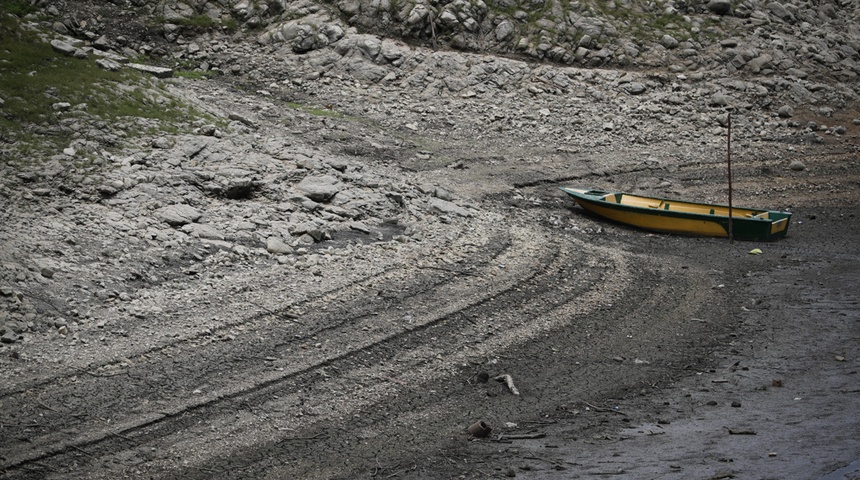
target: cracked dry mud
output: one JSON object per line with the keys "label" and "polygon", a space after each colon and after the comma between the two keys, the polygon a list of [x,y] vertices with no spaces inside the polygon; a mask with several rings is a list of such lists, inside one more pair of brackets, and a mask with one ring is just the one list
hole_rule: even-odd
{"label": "cracked dry mud", "polygon": [[[761,141],[737,163],[735,202],[757,207],[790,208],[796,214],[787,239],[766,244],[658,235],[610,224],[586,215],[554,187],[573,184],[628,191],[664,179],[685,199],[720,199],[724,194],[724,165],[717,147],[709,160],[683,162],[658,172],[642,166],[640,151],[605,148],[583,161],[525,146],[515,155],[488,139],[453,143],[448,149],[464,158],[484,153],[461,170],[425,164],[419,173],[476,205],[484,214],[448,225],[427,226],[436,241],[379,245],[384,255],[346,257],[323,275],[270,276],[267,266],[215,266],[193,278],[178,278],[150,288],[178,293],[156,318],[119,320],[125,334],[107,343],[69,346],[54,363],[43,360],[2,383],[2,478],[500,478],[817,478],[860,458],[858,369],[860,365],[858,208],[860,185],[854,135],[837,143],[798,147],[792,154],[809,166],[803,173],[787,169],[785,145]],[[471,438],[465,428],[481,419],[494,429],[486,439]],[[510,374],[521,395],[514,395],[492,376]]]}

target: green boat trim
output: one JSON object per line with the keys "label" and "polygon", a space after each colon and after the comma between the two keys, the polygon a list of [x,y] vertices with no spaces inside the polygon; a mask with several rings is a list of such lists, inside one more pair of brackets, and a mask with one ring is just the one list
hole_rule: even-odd
{"label": "green boat trim", "polygon": [[[620,223],[658,232],[699,236],[729,237],[729,209],[727,205],[693,202],[592,189],[585,189],[562,187],[560,189],[573,197],[578,204],[588,211],[600,216]],[[792,213],[786,212],[739,207],[732,207],[731,214],[733,237],[738,240],[761,241],[772,241],[784,237],[787,233]]]}

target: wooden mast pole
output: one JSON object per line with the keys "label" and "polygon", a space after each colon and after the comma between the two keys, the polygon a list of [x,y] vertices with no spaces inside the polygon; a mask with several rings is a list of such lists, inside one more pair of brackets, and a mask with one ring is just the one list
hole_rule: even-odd
{"label": "wooden mast pole", "polygon": [[727,148],[728,181],[728,204],[729,226],[729,235],[730,243],[733,243],[733,216],[732,193],[732,181],[731,158],[731,111],[728,114]]}

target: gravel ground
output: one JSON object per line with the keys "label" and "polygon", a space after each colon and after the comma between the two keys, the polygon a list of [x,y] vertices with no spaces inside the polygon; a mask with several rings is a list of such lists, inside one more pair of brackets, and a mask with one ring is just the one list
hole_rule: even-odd
{"label": "gravel ground", "polygon": [[[74,257],[50,275],[7,277],[2,301],[32,304],[40,317],[58,316],[87,294],[100,301],[64,330],[62,324],[2,347],[0,401],[0,478],[497,478],[819,478],[860,458],[858,367],[860,363],[858,299],[860,288],[858,125],[823,142],[790,144],[778,138],[738,138],[735,159],[735,204],[793,211],[788,238],[767,244],[659,235],[611,224],[585,214],[555,187],[576,185],[716,202],[725,196],[724,139],[719,135],[660,137],[642,147],[632,134],[661,128],[657,117],[587,146],[547,144],[530,129],[488,130],[454,114],[419,110],[392,125],[383,124],[386,113],[365,108],[375,100],[337,84],[316,93],[336,97],[341,116],[314,118],[273,103],[255,132],[224,134],[237,148],[277,137],[295,150],[316,149],[345,158],[381,179],[443,188],[467,214],[424,215],[416,210],[378,226],[381,237],[342,233],[308,248],[319,263],[299,268],[264,252],[196,265],[191,273],[187,256],[214,257],[227,248],[215,241],[198,238],[161,252],[160,280],[124,284],[134,297],[130,303],[111,293],[79,292],[93,277],[126,278],[146,260],[128,249],[129,264],[76,263]],[[71,249],[62,236],[35,239],[36,253],[25,253],[27,235],[84,209],[94,216],[134,206],[81,201],[32,194],[31,186],[11,182],[5,186],[4,260],[8,265]],[[188,98],[216,99],[214,110],[269,101],[220,81],[180,82],[172,87]],[[512,110],[492,99],[470,101],[475,110],[497,109],[514,118],[529,98],[518,98]],[[74,243],[105,246],[105,231],[81,229]],[[493,429],[484,439],[468,435],[466,428],[481,420]],[[121,237],[109,238],[105,258],[126,248]],[[243,208],[274,209],[258,198]],[[519,394],[495,378],[509,374]],[[408,228],[422,232],[405,239],[392,238]],[[416,118],[424,119],[420,129],[405,127]],[[795,159],[805,168],[788,168]]]}

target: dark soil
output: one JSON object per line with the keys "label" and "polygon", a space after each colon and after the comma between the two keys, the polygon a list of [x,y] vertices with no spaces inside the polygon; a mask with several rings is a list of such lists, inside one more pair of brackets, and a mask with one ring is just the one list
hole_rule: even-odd
{"label": "dark soil", "polygon": [[[808,147],[797,153],[808,167],[803,172],[788,170],[781,145],[762,144],[760,154],[737,163],[735,201],[750,206],[789,209],[795,214],[787,239],[765,244],[651,234],[591,218],[556,189],[558,176],[578,184],[625,191],[659,176],[681,198],[718,200],[725,191],[722,164],[698,162],[656,172],[627,164],[623,151],[608,159],[599,177],[589,173],[595,166],[553,158],[532,169],[512,170],[501,155],[492,163],[478,161],[463,169],[437,169],[451,189],[485,210],[504,213],[505,225],[479,225],[487,231],[453,240],[474,242],[469,256],[444,262],[404,261],[359,274],[353,280],[280,309],[265,307],[266,287],[224,298],[223,302],[248,301],[248,314],[221,327],[124,352],[107,352],[83,367],[61,365],[3,389],[3,478],[483,478],[487,477],[628,478],[817,478],[860,457],[858,365],[860,266],[857,158],[846,145]],[[485,439],[467,435],[466,427],[481,420],[493,429]],[[510,374],[519,396],[494,377]],[[148,328],[170,331],[169,323],[155,323]],[[522,185],[513,196],[509,184]]]}

